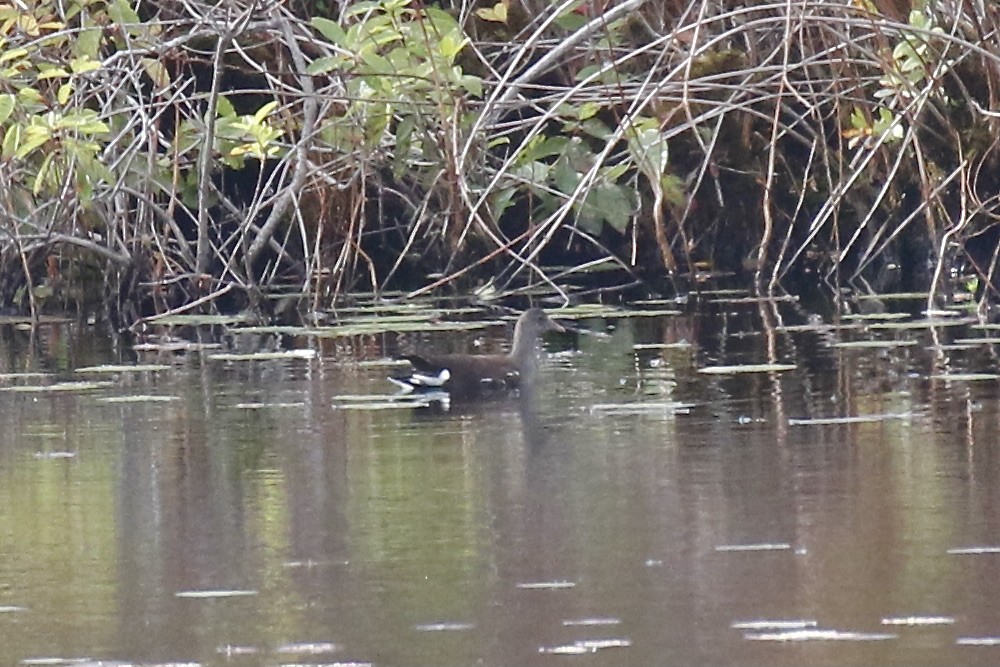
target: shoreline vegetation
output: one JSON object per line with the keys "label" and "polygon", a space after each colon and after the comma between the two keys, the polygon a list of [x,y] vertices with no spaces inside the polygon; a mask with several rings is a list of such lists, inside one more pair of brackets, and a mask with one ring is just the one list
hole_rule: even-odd
{"label": "shoreline vegetation", "polygon": [[698,274],[734,272],[771,294],[791,280],[879,290],[891,284],[929,289],[931,303],[955,289],[972,291],[984,306],[994,295],[1000,248],[1000,8],[985,0],[865,0],[734,3],[727,0],[489,0],[337,2],[135,2],[131,0],[0,0],[0,308],[6,313],[70,312],[127,326],[163,314],[249,311],[271,319],[281,294],[305,320],[348,291],[402,290],[411,295],[478,291],[484,298],[523,295],[542,288],[568,302],[577,281],[669,291]]}

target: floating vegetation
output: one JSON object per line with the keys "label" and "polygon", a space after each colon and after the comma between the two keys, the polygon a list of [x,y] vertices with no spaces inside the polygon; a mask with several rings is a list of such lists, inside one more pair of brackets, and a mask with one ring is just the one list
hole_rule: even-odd
{"label": "floating vegetation", "polygon": [[965,343],[962,344],[948,343],[947,344],[931,345],[926,346],[925,349],[929,351],[939,352],[962,351],[974,349],[978,348],[978,345]]}
{"label": "floating vegetation", "polygon": [[468,321],[446,321],[434,322],[423,320],[417,321],[387,322],[376,319],[369,322],[339,325],[309,329],[308,335],[320,338],[326,338],[347,337],[393,333],[429,332],[438,331],[469,331],[485,329],[494,326],[503,326],[504,322],[496,320]]}
{"label": "floating vegetation", "polygon": [[990,337],[982,337],[960,338],[953,340],[954,344],[983,345],[987,345],[1000,344],[1000,337],[992,336]]}
{"label": "floating vegetation", "polygon": [[812,332],[820,333],[832,331],[839,328],[831,324],[823,322],[812,323],[793,325],[784,325],[775,327],[776,331],[785,333]]}
{"label": "floating vegetation", "polygon": [[888,633],[872,633],[848,631],[811,629],[801,629],[781,632],[767,633],[746,633],[743,638],[752,641],[790,642],[811,641],[882,641],[896,639],[899,635]]}
{"label": "floating vegetation", "polygon": [[574,655],[594,653],[600,650],[612,648],[626,648],[632,645],[631,639],[593,639],[591,640],[578,640],[572,644],[547,647],[540,647],[538,653],[560,655]]}
{"label": "floating vegetation", "polygon": [[935,318],[933,319],[919,319],[906,322],[877,322],[866,325],[866,328],[872,330],[899,330],[928,329],[946,327],[964,326],[976,321],[974,318],[951,318],[947,319]]}
{"label": "floating vegetation", "polygon": [[363,360],[345,360],[348,364],[362,368],[393,368],[405,366],[409,366],[409,362],[404,359],[382,358],[383,359]]}
{"label": "floating vegetation", "polygon": [[697,370],[701,374],[719,375],[757,373],[785,372],[797,369],[796,364],[786,364],[775,363],[771,364],[756,364],[707,366]]}
{"label": "floating vegetation", "polygon": [[523,582],[515,584],[517,588],[522,589],[536,590],[541,589],[555,590],[572,588],[576,586],[575,582],[562,580],[560,581]]}
{"label": "floating vegetation", "polygon": [[172,367],[168,365],[158,364],[148,364],[120,365],[109,364],[77,368],[74,372],[78,373],[101,374],[128,373],[153,372],[169,371]]}
{"label": "floating vegetation", "polygon": [[222,343],[198,343],[189,341],[177,340],[164,340],[166,341],[140,343],[133,345],[132,350],[140,352],[188,352],[218,349],[222,347]]}
{"label": "floating vegetation", "polygon": [[748,296],[724,298],[715,298],[707,299],[705,303],[714,304],[731,304],[736,305],[747,304],[770,303],[795,302],[799,302],[799,297],[795,295],[780,295],[778,296]]}
{"label": "floating vegetation", "polygon": [[317,355],[317,350],[304,348],[289,350],[264,352],[244,353],[215,353],[209,354],[207,358],[214,361],[225,361],[229,362],[244,361],[280,360],[289,359],[314,359]]}
{"label": "floating vegetation", "polygon": [[163,402],[172,402],[181,400],[179,396],[167,395],[135,395],[133,396],[120,396],[99,398],[98,402],[115,404],[134,403]]}
{"label": "floating vegetation", "polygon": [[285,644],[277,647],[274,651],[277,654],[288,654],[317,655],[339,651],[341,647],[335,643],[326,641],[320,642],[305,642]]}
{"label": "floating vegetation", "polygon": [[678,341],[680,342],[664,343],[638,343],[633,345],[633,349],[638,350],[652,350],[675,349],[687,349],[693,347],[693,343],[686,341]]}
{"label": "floating vegetation", "polygon": [[298,408],[306,406],[304,402],[274,402],[270,403],[264,402],[246,402],[234,404],[232,407],[236,409],[245,409],[249,410],[271,408]]}
{"label": "floating vegetation", "polygon": [[446,407],[450,404],[450,395],[443,391],[427,392],[404,394],[339,395],[332,398],[334,409],[355,410],[376,410],[399,409],[410,409],[418,407],[428,407],[437,402]]}
{"label": "floating vegetation", "polygon": [[989,637],[961,637],[956,639],[956,645],[977,646],[1000,646],[1000,637],[993,636]]}
{"label": "floating vegetation", "polygon": [[841,341],[833,343],[830,347],[844,349],[880,349],[904,347],[915,346],[919,342],[915,340],[881,341],[879,340],[861,340],[859,341]]}
{"label": "floating vegetation", "polygon": [[189,326],[196,327],[207,326],[230,325],[251,322],[252,318],[247,314],[241,313],[232,315],[210,314],[171,314],[147,318],[145,322],[159,326]]}
{"label": "floating vegetation", "polygon": [[923,626],[950,625],[955,623],[954,617],[940,616],[907,616],[905,617],[888,617],[880,619],[883,625],[904,626]]}
{"label": "floating vegetation", "polygon": [[48,385],[21,385],[6,387],[0,387],[0,392],[27,393],[70,392],[85,392],[110,387],[115,385],[115,383],[106,381],[98,382],[78,382],[69,381],[65,382],[60,382]]}
{"label": "floating vegetation", "polygon": [[621,619],[612,617],[587,617],[589,618],[562,620],[562,626],[607,626],[618,625],[621,623]]}
{"label": "floating vegetation", "polygon": [[283,563],[283,567],[290,568],[307,568],[322,567],[336,565],[346,565],[350,562],[346,560],[338,560],[334,561],[328,560],[324,560],[304,559],[306,560],[288,561]]}
{"label": "floating vegetation", "polygon": [[764,620],[738,621],[731,624],[731,627],[735,629],[754,630],[793,630],[818,627],[818,621],[811,619],[798,619],[796,620]]}
{"label": "floating vegetation", "polygon": [[910,420],[915,417],[914,413],[885,413],[877,414],[845,417],[789,418],[788,425],[804,425],[808,426],[827,425],[836,425],[866,423],[871,423],[892,420]]}
{"label": "floating vegetation", "polygon": [[254,590],[189,590],[175,593],[175,597],[179,598],[196,599],[227,598],[234,597],[245,597],[258,595],[258,591]]}
{"label": "floating vegetation", "polygon": [[976,381],[990,381],[1000,379],[1000,374],[990,373],[942,373],[929,375],[929,379],[933,380],[956,381],[956,382],[963,381],[973,382]]}
{"label": "floating vegetation", "polygon": [[628,415],[686,414],[695,404],[670,401],[662,402],[647,402],[605,403],[590,405],[589,410],[590,414],[600,413],[611,416]]}
{"label": "floating vegetation", "polygon": [[1000,546],[976,546],[972,547],[968,547],[948,549],[946,553],[950,555],[965,555],[988,554],[996,554],[1000,553]]}
{"label": "floating vegetation", "polygon": [[253,646],[231,645],[227,644],[216,649],[217,653],[226,657],[242,656],[249,655],[255,655],[259,653],[259,649]]}
{"label": "floating vegetation", "polygon": [[25,380],[31,380],[50,379],[54,377],[51,373],[35,372],[30,372],[18,373],[0,373],[0,381]]}
{"label": "floating vegetation", "polygon": [[875,312],[871,313],[851,313],[841,315],[841,319],[847,321],[889,320],[907,319],[913,316],[909,313],[903,312]]}
{"label": "floating vegetation", "polygon": [[437,632],[464,631],[474,628],[476,624],[464,622],[434,622],[436,623],[419,624],[415,626],[415,629],[422,632]]}
{"label": "floating vegetation", "polygon": [[768,551],[782,551],[792,549],[791,545],[787,543],[751,543],[749,544],[738,544],[718,545],[714,548],[716,552],[745,552]]}

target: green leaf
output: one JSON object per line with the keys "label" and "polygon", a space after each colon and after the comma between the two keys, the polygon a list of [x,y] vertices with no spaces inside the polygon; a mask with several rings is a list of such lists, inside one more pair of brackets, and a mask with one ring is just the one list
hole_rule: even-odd
{"label": "green leaf", "polygon": [[306,69],[306,73],[313,76],[323,74],[330,71],[342,68],[347,61],[342,56],[325,56],[317,59],[310,63]]}
{"label": "green leaf", "polygon": [[159,89],[166,89],[170,84],[170,77],[166,68],[160,60],[146,57],[141,57],[140,63],[147,75]]}
{"label": "green leaf", "polygon": [[448,63],[453,62],[454,58],[469,42],[469,38],[459,38],[452,34],[447,34],[442,37],[436,46],[437,50],[443,55]]}
{"label": "green leaf", "polygon": [[547,157],[561,155],[565,152],[570,142],[570,138],[561,136],[545,138],[539,135],[533,139],[522,151],[519,160],[526,163],[539,160]]}
{"label": "green leaf", "polygon": [[278,101],[271,101],[262,106],[253,116],[254,120],[258,123],[263,123],[265,120],[278,105]]}
{"label": "green leaf", "polygon": [[126,0],[112,0],[107,9],[107,13],[112,19],[116,23],[122,26],[131,25],[135,25],[141,23],[139,16]]}
{"label": "green leaf", "polygon": [[347,41],[347,34],[338,23],[329,19],[321,17],[314,17],[311,21],[312,26],[332,43],[346,48],[348,46]]}
{"label": "green leaf", "polygon": [[[624,232],[631,218],[632,210],[632,205],[624,188],[614,183],[598,186],[591,190],[584,202],[583,209],[593,208],[586,212],[585,219],[585,223],[591,223],[595,220],[606,222],[619,233]],[[596,230],[592,228],[586,229],[592,233],[600,233],[599,223]],[[581,209],[581,215],[585,212]]]}
{"label": "green leaf", "polygon": [[483,87],[482,80],[480,77],[470,74],[464,74],[459,79],[459,86],[468,92],[472,96],[480,98],[483,96]]}
{"label": "green leaf", "polygon": [[25,101],[34,102],[41,104],[44,104],[44,99],[40,93],[35,89],[30,87],[26,87],[18,91],[18,96]]}
{"label": "green leaf", "polygon": [[21,126],[15,125],[5,131],[2,147],[0,150],[0,156],[6,160],[10,159],[16,155],[17,150],[21,134]]}
{"label": "green leaf", "polygon": [[39,80],[43,80],[53,78],[69,77],[69,72],[60,67],[54,66],[43,65],[39,65],[41,70],[36,78]]}
{"label": "green leaf", "polygon": [[73,74],[81,74],[101,69],[101,64],[87,56],[83,56],[73,59],[70,63],[70,67]]}
{"label": "green leaf", "polygon": [[24,57],[28,55],[28,50],[23,48],[16,48],[0,53],[0,64],[7,62],[11,60]]}
{"label": "green leaf", "polygon": [[475,13],[480,19],[493,22],[507,23],[508,13],[508,5],[504,2],[499,2],[492,7],[484,7],[476,10]]}
{"label": "green leaf", "polygon": [[219,95],[216,101],[216,116],[222,118],[235,118],[237,114],[231,101],[225,95]]}
{"label": "green leaf", "polygon": [[35,177],[32,189],[34,195],[39,195],[44,185],[46,176],[51,169],[54,153],[49,152],[44,159]]}
{"label": "green leaf", "polygon": [[365,1],[363,2],[356,2],[349,6],[343,13],[344,18],[349,18],[361,14],[365,14],[372,10],[380,8],[378,2]]}
{"label": "green leaf", "polygon": [[11,115],[15,106],[15,97],[11,94],[2,94],[0,97],[0,124],[6,121]]}
{"label": "green leaf", "polygon": [[96,60],[99,52],[102,33],[102,29],[90,27],[80,30],[73,44],[73,50],[76,55],[80,57],[85,57]]}
{"label": "green leaf", "polygon": [[73,91],[74,85],[70,82],[61,85],[58,90],[57,95],[57,100],[60,105],[66,105]]}

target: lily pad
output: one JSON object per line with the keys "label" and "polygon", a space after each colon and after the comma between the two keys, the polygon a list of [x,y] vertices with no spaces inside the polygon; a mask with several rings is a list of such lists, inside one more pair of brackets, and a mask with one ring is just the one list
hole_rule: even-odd
{"label": "lily pad", "polygon": [[716,552],[748,552],[771,551],[786,551],[792,548],[790,544],[786,543],[749,543],[747,544],[732,544],[718,545],[714,548]]}
{"label": "lily pad", "polygon": [[798,369],[796,364],[785,364],[775,363],[773,364],[756,364],[732,365],[708,366],[698,369],[698,373],[713,375],[724,375],[754,373],[787,372]]}
{"label": "lily pad", "polygon": [[990,554],[1000,554],[1000,546],[976,546],[972,547],[953,548],[947,550],[947,554],[952,555],[967,555]]}
{"label": "lily pad", "polygon": [[106,397],[98,399],[99,402],[115,404],[136,403],[159,403],[172,402],[181,400],[180,396],[166,395],[136,395],[132,396],[122,396]]}
{"label": "lily pad", "polygon": [[975,321],[973,318],[950,319],[935,318],[937,319],[920,319],[903,322],[877,322],[868,324],[866,328],[872,330],[898,330],[931,329],[936,328],[962,326]]}
{"label": "lily pad", "polygon": [[203,326],[229,325],[252,321],[248,314],[221,315],[200,314],[176,314],[157,318],[155,317],[145,320],[150,324],[169,326]]}
{"label": "lily pad", "polygon": [[912,317],[911,313],[903,312],[883,312],[879,313],[855,313],[845,314],[841,316],[841,320],[853,321],[884,320],[890,320],[907,319]]}
{"label": "lily pad", "polygon": [[744,639],[753,641],[790,642],[811,641],[882,641],[896,639],[899,635],[888,633],[872,633],[848,631],[817,629],[802,629],[771,633],[749,633],[744,635]]}
{"label": "lily pad", "polygon": [[22,385],[6,387],[0,387],[0,392],[27,393],[72,392],[83,392],[115,386],[114,382],[71,382],[60,382],[48,385]]}
{"label": "lily pad", "polygon": [[669,401],[663,402],[652,402],[640,403],[636,402],[620,403],[605,403],[591,405],[589,409],[591,414],[598,413],[609,415],[646,415],[669,414],[686,413],[695,404]]}
{"label": "lily pad", "polygon": [[638,343],[633,345],[633,349],[638,350],[652,350],[675,349],[688,349],[693,347],[693,343],[686,341],[678,341],[680,342],[666,343]]}
{"label": "lily pad", "polygon": [[788,419],[788,425],[839,425],[848,424],[871,423],[898,419],[903,420],[908,420],[913,419],[914,413],[885,413],[883,414],[877,414],[845,417],[841,417]]}
{"label": "lily pad", "polygon": [[436,403],[446,406],[450,405],[450,394],[443,392],[429,392],[413,394],[398,394],[340,395],[332,398],[334,409],[351,410],[376,410],[409,409],[420,407],[428,407]]}
{"label": "lily pad", "polygon": [[708,299],[706,303],[715,304],[723,304],[740,305],[766,303],[799,302],[799,297],[792,295],[781,295],[779,296],[748,296],[724,298],[716,298]]}
{"label": "lily pad", "polygon": [[171,340],[171,341],[152,342],[140,343],[133,346],[133,350],[141,352],[183,352],[200,351],[218,349],[222,347],[221,343],[199,343],[188,341]]}
{"label": "lily pad", "polygon": [[254,590],[196,590],[180,591],[174,594],[178,598],[197,599],[227,598],[236,597],[246,597],[258,595],[258,591]]}
{"label": "lily pad", "polygon": [[499,326],[505,323],[497,320],[479,321],[453,321],[431,322],[427,321],[385,322],[374,320],[370,322],[320,327],[310,330],[310,335],[321,338],[349,337],[363,335],[371,335],[389,333],[427,332],[436,331],[467,331],[484,329],[491,326]]}
{"label": "lily pad", "polygon": [[54,378],[54,375],[50,373],[36,372],[26,372],[22,373],[0,373],[0,381],[21,380],[30,380],[49,379]]}
{"label": "lily pad", "polygon": [[586,617],[588,618],[562,620],[562,626],[608,626],[621,624],[621,619],[612,617]]}
{"label": "lily pad", "polygon": [[917,345],[919,341],[913,340],[883,341],[881,340],[861,340],[859,341],[842,341],[831,344],[831,347],[841,349],[887,349],[903,347],[908,347]]}
{"label": "lily pad", "polygon": [[809,619],[783,620],[765,620],[742,621],[738,621],[731,624],[732,629],[761,630],[790,630],[817,627],[819,623],[815,620]]}
{"label": "lily pad", "polygon": [[434,622],[436,623],[417,624],[414,629],[423,632],[437,632],[460,631],[468,630],[474,628],[475,624],[467,622]]}
{"label": "lily pad", "polygon": [[238,409],[245,409],[250,410],[254,409],[277,408],[297,408],[304,407],[306,403],[300,402],[276,402],[272,403],[260,402],[246,402],[234,404],[232,407]]}
{"label": "lily pad", "polygon": [[341,646],[333,642],[325,641],[321,642],[303,642],[284,644],[277,647],[273,650],[276,654],[289,655],[318,655],[340,651]]}
{"label": "lily pad", "polygon": [[230,362],[241,361],[257,361],[272,360],[295,359],[314,359],[317,355],[316,350],[304,348],[302,349],[297,349],[267,352],[243,353],[213,353],[208,355],[208,359],[216,361],[226,361]]}
{"label": "lily pad", "polygon": [[908,616],[904,617],[886,617],[881,619],[882,625],[905,626],[927,626],[950,625],[955,623],[955,618],[944,616]]}
{"label": "lily pad", "polygon": [[74,372],[79,373],[102,374],[124,373],[157,372],[171,370],[171,366],[159,364],[111,365],[102,365],[78,368]]}
{"label": "lily pad", "polygon": [[575,582],[563,580],[559,581],[520,582],[516,584],[516,587],[520,589],[533,590],[559,590],[572,588],[576,586]]}
{"label": "lily pad", "polygon": [[600,650],[612,648],[626,648],[632,645],[631,639],[585,639],[583,640],[578,640],[571,644],[548,647],[540,647],[539,652],[544,654],[563,655],[578,655],[594,653]]}

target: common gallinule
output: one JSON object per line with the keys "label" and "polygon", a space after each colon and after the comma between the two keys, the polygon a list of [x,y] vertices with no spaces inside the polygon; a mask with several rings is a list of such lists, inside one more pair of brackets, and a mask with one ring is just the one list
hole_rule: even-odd
{"label": "common gallinule", "polygon": [[445,391],[454,396],[459,396],[512,389],[531,382],[537,370],[541,334],[550,331],[564,331],[563,327],[555,322],[540,308],[531,308],[522,314],[516,322],[512,345],[509,353],[480,355],[468,354],[450,354],[433,356],[409,355],[402,357],[411,363],[412,369],[411,373],[388,378],[406,392],[423,391]]}

